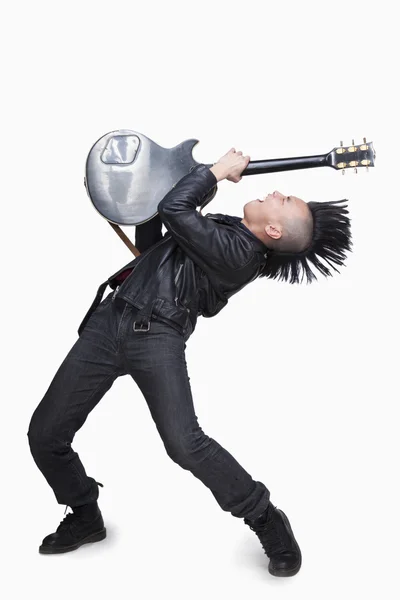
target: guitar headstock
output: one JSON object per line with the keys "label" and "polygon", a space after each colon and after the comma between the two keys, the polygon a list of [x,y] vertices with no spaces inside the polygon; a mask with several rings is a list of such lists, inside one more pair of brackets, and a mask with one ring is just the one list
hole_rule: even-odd
{"label": "guitar headstock", "polygon": [[357,168],[364,167],[367,169],[374,166],[376,154],[372,142],[366,142],[366,138],[363,138],[363,143],[359,144],[355,144],[353,139],[351,146],[343,146],[343,142],[340,142],[340,146],[335,148],[327,155],[328,165],[340,171],[344,174],[347,169],[353,168],[357,174]]}

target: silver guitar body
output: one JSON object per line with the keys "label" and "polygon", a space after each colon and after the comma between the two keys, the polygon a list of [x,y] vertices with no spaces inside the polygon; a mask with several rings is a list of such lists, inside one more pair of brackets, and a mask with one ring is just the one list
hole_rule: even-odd
{"label": "silver guitar body", "polygon": [[86,163],[85,184],[87,192],[96,210],[110,222],[120,225],[138,225],[149,220],[157,214],[158,204],[182,177],[189,173],[191,168],[199,164],[192,156],[192,150],[199,140],[189,139],[172,148],[163,148],[142,134],[132,130],[122,129],[107,133],[94,144],[88,155]]}

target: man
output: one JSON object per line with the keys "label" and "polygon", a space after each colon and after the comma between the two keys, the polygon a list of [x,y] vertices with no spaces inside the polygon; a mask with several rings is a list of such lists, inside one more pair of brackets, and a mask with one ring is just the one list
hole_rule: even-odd
{"label": "man", "polygon": [[[79,337],[64,360],[31,419],[28,434],[31,452],[37,465],[52,488],[58,503],[72,507],[55,532],[45,537],[39,549],[40,553],[56,553],[74,550],[84,543],[102,540],[107,534],[97,501],[101,484],[87,475],[78,455],[70,446],[75,434],[117,377],[129,373],[142,391],[168,455],[207,486],[222,509],[241,519],[256,533],[269,559],[269,572],[277,576],[293,576],[301,567],[301,553],[286,515],[270,503],[270,492],[262,482],[254,480],[230,453],[202,430],[195,414],[185,359],[186,343],[195,327],[198,316],[213,317],[226,305],[229,298],[257,277],[279,278],[291,283],[300,282],[301,272],[310,283],[315,277],[309,263],[326,276],[332,273],[319,259],[323,259],[331,266],[342,264],[352,242],[346,208],[338,202],[312,203],[276,192],[245,204],[243,218],[219,214],[202,215],[196,208],[207,203],[216,192],[217,183],[224,179],[237,183],[250,158],[232,148],[214,166],[196,165],[159,203],[157,216],[136,228],[136,243],[141,254],[101,284],[95,299],[78,330]],[[101,302],[107,284],[114,290]],[[163,238],[161,231],[163,223],[168,231]]]}

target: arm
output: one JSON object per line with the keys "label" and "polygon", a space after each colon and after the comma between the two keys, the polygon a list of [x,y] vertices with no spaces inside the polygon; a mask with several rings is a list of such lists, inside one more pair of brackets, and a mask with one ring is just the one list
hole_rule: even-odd
{"label": "arm", "polygon": [[162,222],[158,213],[153,218],[135,227],[135,245],[141,253],[162,239]]}
{"label": "arm", "polygon": [[183,250],[205,271],[235,269],[243,266],[243,252],[248,253],[250,248],[244,246],[245,242],[238,236],[232,236],[225,226],[200,214],[196,209],[202,202],[204,197],[218,182],[227,176],[227,168],[216,163],[211,169],[203,164],[199,164],[193,168],[191,172],[183,177],[162,200],[158,206],[158,212],[167,229]]}

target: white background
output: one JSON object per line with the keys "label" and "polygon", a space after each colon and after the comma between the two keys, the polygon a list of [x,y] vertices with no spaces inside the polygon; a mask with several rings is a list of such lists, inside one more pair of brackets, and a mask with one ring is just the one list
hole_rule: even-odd
{"label": "white background", "polygon": [[[4,598],[163,598],[185,599],[263,597],[287,599],[398,598],[399,531],[397,386],[398,326],[398,95],[395,85],[398,69],[398,34],[393,3],[257,2],[52,2],[11,2],[2,17],[2,199],[3,205],[2,250],[2,452],[2,585]],[[191,137],[201,140],[193,154],[198,162],[214,162],[232,146],[257,159],[324,153],[343,142],[373,140],[377,152],[376,169],[343,176],[331,168],[244,177],[238,185],[224,181],[207,211],[241,215],[243,204],[275,189],[310,200],[349,199],[355,248],[341,274],[309,286],[297,286],[261,279],[248,286],[214,319],[200,319],[186,351],[196,411],[204,431],[228,449],[255,479],[262,480],[271,491],[271,501],[287,513],[303,553],[303,568],[296,577],[284,580],[268,575],[267,560],[253,531],[220,509],[207,487],[168,458],[141,393],[129,376],[118,379],[75,437],[74,444],[89,474],[104,484],[99,501],[108,530],[107,540],[65,555],[41,556],[37,550],[43,537],[55,530],[64,512],[30,455],[26,433],[31,416],[62,360],[77,338],[77,329],[101,282],[132,259],[132,255],[91,204],[83,188],[84,163],[90,147],[103,133],[120,128],[136,129],[167,148]],[[123,230],[134,240],[134,227]]]}

